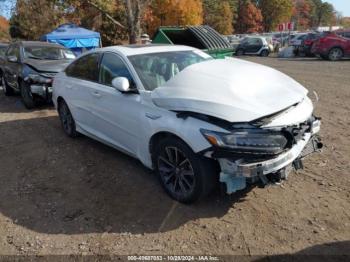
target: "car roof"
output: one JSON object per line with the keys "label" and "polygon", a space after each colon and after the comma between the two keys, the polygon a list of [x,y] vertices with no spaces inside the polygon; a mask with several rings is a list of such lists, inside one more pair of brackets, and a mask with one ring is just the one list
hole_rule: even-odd
{"label": "car roof", "polygon": [[40,46],[44,47],[46,46],[55,47],[66,48],[63,46],[58,44],[46,42],[38,41],[17,41],[12,43],[18,43],[24,46],[24,47],[29,46]]}
{"label": "car roof", "polygon": [[97,49],[97,51],[107,51],[120,52],[127,56],[137,55],[141,54],[156,53],[166,52],[173,51],[184,51],[199,50],[197,49],[192,47],[179,45],[172,45],[152,44],[148,44],[146,45],[127,45],[113,46],[102,48]]}

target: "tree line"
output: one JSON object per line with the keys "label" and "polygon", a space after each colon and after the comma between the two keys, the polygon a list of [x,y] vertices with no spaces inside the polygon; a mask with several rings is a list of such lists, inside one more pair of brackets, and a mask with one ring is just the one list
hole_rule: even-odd
{"label": "tree line", "polygon": [[275,31],[279,23],[294,22],[296,30],[303,30],[320,26],[330,26],[347,20],[342,18],[330,3],[319,0],[184,0],[17,0],[13,0],[13,8],[10,20],[10,34],[12,38],[31,39],[37,40],[40,36],[49,32],[61,24],[71,22],[100,32],[105,45],[124,43],[127,39],[131,44],[136,42],[141,33],[146,33],[152,36],[159,26],[178,26],[208,24],[222,34],[265,32]]}

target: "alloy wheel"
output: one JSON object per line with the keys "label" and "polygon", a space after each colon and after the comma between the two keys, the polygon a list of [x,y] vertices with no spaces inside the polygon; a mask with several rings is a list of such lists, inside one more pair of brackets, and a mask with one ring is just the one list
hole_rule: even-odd
{"label": "alloy wheel", "polygon": [[334,61],[339,60],[342,58],[343,54],[342,50],[338,48],[335,48],[331,50],[329,54],[329,56],[330,60]]}
{"label": "alloy wheel", "polygon": [[5,93],[6,94],[7,93],[6,84],[4,76],[1,77],[1,82],[4,94]]}
{"label": "alloy wheel", "polygon": [[64,129],[67,134],[70,134],[72,130],[71,129],[71,128],[73,124],[73,119],[70,112],[68,108],[65,104],[64,104],[60,106],[60,111],[59,109],[61,121]]}
{"label": "alloy wheel", "polygon": [[158,157],[158,167],[159,173],[164,185],[173,195],[178,196],[184,197],[190,195],[193,191],[195,187],[195,176],[193,168],[190,161],[181,150],[173,146],[169,146],[164,148],[161,153]]}

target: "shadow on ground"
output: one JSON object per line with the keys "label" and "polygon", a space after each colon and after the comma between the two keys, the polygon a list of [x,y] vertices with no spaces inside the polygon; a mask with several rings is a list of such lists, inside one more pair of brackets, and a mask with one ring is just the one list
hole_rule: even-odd
{"label": "shadow on ground", "polygon": [[6,122],[0,123],[0,153],[1,157],[0,174],[0,212],[16,224],[38,232],[53,234],[75,234],[99,232],[129,232],[133,234],[168,231],[176,228],[190,221],[202,218],[222,217],[235,202],[244,200],[244,192],[231,197],[225,196],[217,192],[200,203],[190,206],[181,205],[171,200],[163,191],[154,174],[148,170],[138,161],[102,144],[83,136],[76,139],[67,138],[61,129],[58,116]]}

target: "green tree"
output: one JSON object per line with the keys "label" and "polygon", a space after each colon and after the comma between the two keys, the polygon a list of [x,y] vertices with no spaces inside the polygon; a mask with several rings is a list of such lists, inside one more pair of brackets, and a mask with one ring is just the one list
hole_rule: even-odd
{"label": "green tree", "polygon": [[311,8],[311,23],[312,27],[327,26],[333,25],[332,24],[332,22],[334,18],[335,9],[334,9],[333,5],[327,2],[322,2],[322,0],[310,0]]}
{"label": "green tree", "polygon": [[222,34],[233,34],[233,26],[234,14],[232,4],[233,6],[233,1],[212,1],[203,1],[204,15],[204,23],[209,25]]}
{"label": "green tree", "polygon": [[258,5],[262,12],[263,18],[264,30],[268,32],[271,31],[275,30],[278,24],[283,22],[287,22],[290,21],[292,14],[293,8],[293,4],[291,0],[259,0]]}

